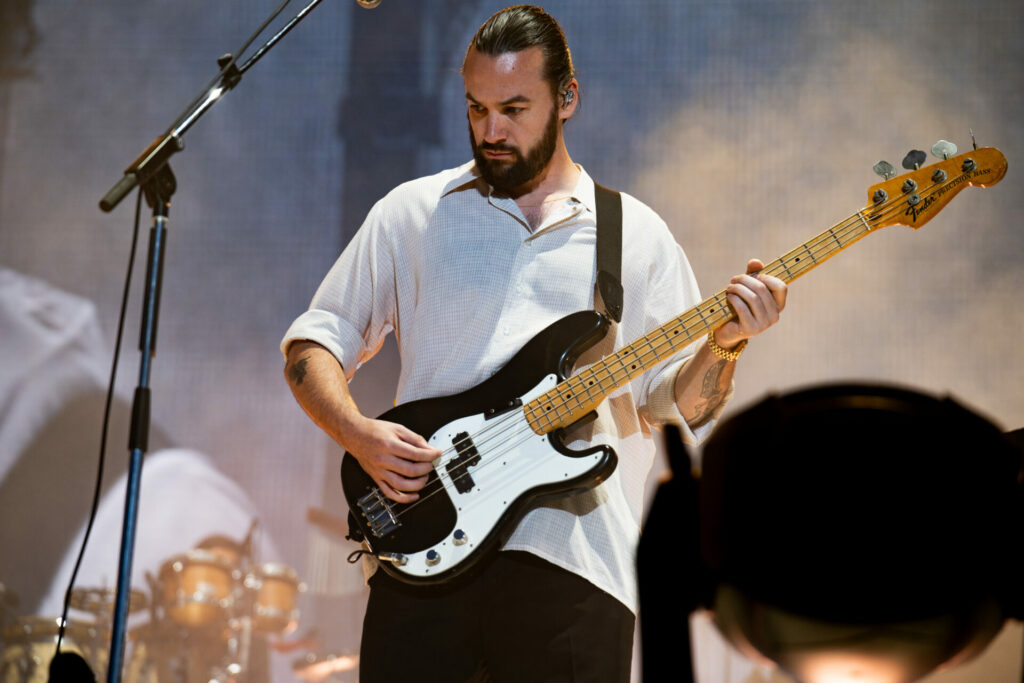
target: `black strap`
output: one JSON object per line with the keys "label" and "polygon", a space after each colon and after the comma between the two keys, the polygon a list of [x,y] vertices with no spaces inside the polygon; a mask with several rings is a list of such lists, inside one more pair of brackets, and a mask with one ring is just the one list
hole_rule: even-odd
{"label": "black strap", "polygon": [[597,285],[607,313],[616,322],[620,322],[623,308],[623,289],[621,283],[622,219],[621,194],[595,183],[595,194],[597,221],[596,251]]}

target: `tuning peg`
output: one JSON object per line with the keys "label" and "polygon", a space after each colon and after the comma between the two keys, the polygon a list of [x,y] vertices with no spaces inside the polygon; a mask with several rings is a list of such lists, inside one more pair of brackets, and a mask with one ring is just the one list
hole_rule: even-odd
{"label": "tuning peg", "polygon": [[922,150],[911,150],[903,160],[902,163],[903,168],[910,170],[915,170],[919,169],[922,163],[926,160],[927,156]]}
{"label": "tuning peg", "polygon": [[931,153],[936,157],[945,160],[956,154],[958,150],[957,146],[955,144],[945,140],[939,139],[931,148]]}
{"label": "tuning peg", "polygon": [[888,180],[896,176],[896,170],[890,163],[884,160],[881,160],[872,167],[875,173],[883,178],[883,179]]}

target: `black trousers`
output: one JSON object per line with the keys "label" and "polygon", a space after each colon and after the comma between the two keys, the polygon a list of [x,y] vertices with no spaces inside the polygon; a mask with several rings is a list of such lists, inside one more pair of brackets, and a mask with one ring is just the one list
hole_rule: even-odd
{"label": "black trousers", "polygon": [[627,607],[583,578],[525,552],[505,551],[496,553],[467,581],[427,588],[408,586],[379,571],[370,579],[370,594],[363,630],[360,659],[360,683],[391,683],[408,680],[420,683],[585,683],[629,683],[635,617]]}

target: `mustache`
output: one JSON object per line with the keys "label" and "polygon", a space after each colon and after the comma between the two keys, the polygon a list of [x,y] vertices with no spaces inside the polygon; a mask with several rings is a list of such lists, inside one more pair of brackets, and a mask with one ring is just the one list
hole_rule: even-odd
{"label": "mustache", "polygon": [[481,150],[498,151],[506,151],[518,153],[518,149],[516,147],[503,143],[494,143],[482,142],[477,145]]}

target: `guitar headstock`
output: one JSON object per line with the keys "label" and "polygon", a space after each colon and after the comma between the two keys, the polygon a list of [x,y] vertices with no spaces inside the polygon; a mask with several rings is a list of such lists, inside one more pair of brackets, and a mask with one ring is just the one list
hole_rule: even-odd
{"label": "guitar headstock", "polygon": [[1004,177],[1007,169],[1007,162],[1003,154],[995,148],[985,147],[963,153],[890,179],[872,186],[868,191],[868,203],[861,213],[875,228],[896,224],[904,225],[916,229],[922,226],[940,211],[966,186],[988,187],[997,183]]}

